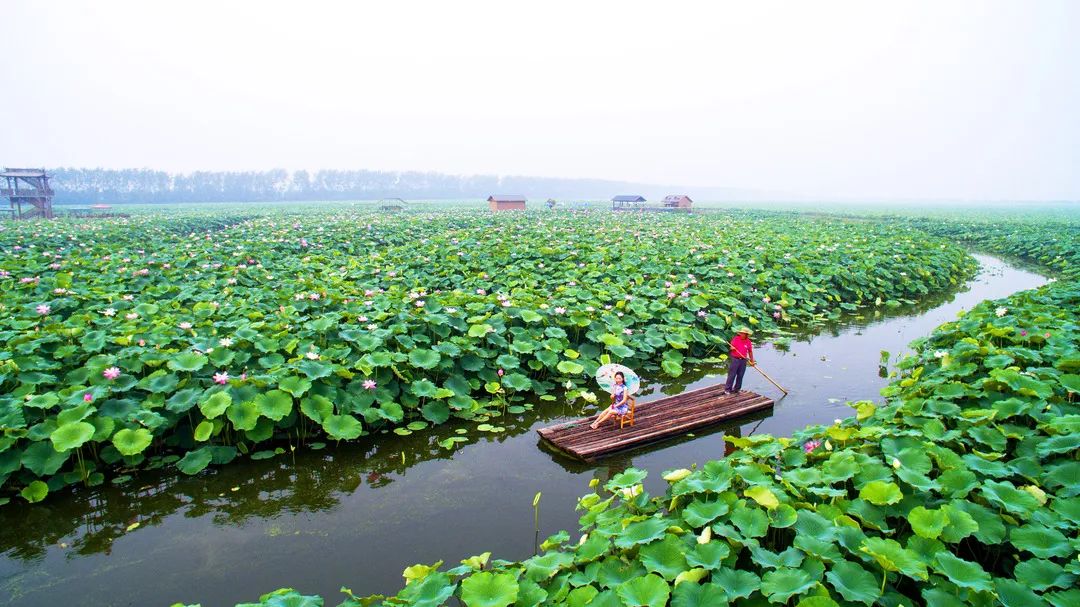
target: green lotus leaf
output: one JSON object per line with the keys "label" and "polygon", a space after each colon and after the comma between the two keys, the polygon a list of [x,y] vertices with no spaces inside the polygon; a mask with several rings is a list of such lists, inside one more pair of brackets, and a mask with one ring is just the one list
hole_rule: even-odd
{"label": "green lotus leaf", "polygon": [[533,557],[524,561],[526,576],[531,580],[537,582],[542,582],[552,577],[559,571],[573,565],[574,558],[571,554],[553,551],[540,556]]}
{"label": "green lotus leaf", "polygon": [[280,421],[290,414],[293,408],[293,398],[289,393],[276,389],[257,395],[254,401],[260,415],[275,422]]}
{"label": "green lotus leaf", "polygon": [[729,544],[723,541],[716,540],[701,544],[697,544],[690,550],[685,552],[685,559],[690,566],[699,567],[710,570],[720,569],[722,561],[730,555],[731,551]]}
{"label": "green lotus leaf", "polygon": [[779,502],[776,496],[771,490],[761,485],[748,488],[744,491],[744,495],[752,499],[760,505],[772,511],[779,506]]}
{"label": "green lotus leaf", "polygon": [[116,432],[112,439],[112,443],[122,456],[132,456],[140,454],[148,448],[152,442],[153,436],[151,432],[144,428],[129,429],[125,428]]}
{"label": "green lotus leaf", "polygon": [[210,447],[204,447],[199,449],[189,452],[176,463],[176,467],[185,474],[193,475],[205,469],[211,462],[213,458],[213,452]]}
{"label": "green lotus leaf", "polygon": [[328,398],[316,394],[312,394],[302,400],[300,406],[301,413],[310,419],[321,425],[325,419],[334,413],[333,403]]}
{"label": "green lotus leaf", "polygon": [[25,407],[36,409],[47,409],[52,407],[59,403],[59,397],[54,392],[48,392],[48,393],[37,395],[28,400],[23,403],[24,408]]}
{"label": "green lotus leaf", "polygon": [[724,588],[730,600],[741,598],[747,598],[761,587],[761,579],[752,572],[725,568],[714,573],[712,577],[712,581],[721,587]]}
{"label": "green lotus leaf", "polygon": [[506,607],[513,604],[517,599],[519,588],[516,576],[508,573],[477,572],[461,581],[461,598],[467,607]]}
{"label": "green lotus leaf", "polygon": [[328,376],[333,372],[334,368],[333,364],[328,364],[318,360],[309,360],[305,359],[297,363],[297,369],[305,375],[311,380],[319,379]]}
{"label": "green lotus leaf", "polygon": [[40,441],[29,445],[21,456],[21,464],[38,476],[46,477],[56,473],[70,457],[71,452],[67,451],[60,452],[55,449],[50,441]]}
{"label": "green lotus leaf", "polygon": [[755,538],[764,536],[768,532],[769,526],[769,520],[764,511],[756,508],[746,507],[739,503],[734,510],[730,518],[732,525],[733,523],[746,538]]}
{"label": "green lotus leaf", "polygon": [[1040,558],[1061,557],[1068,557],[1073,551],[1068,539],[1059,530],[1033,523],[1010,530],[1009,539],[1015,547],[1029,552]]}
{"label": "green lotus leaf", "polygon": [[695,499],[682,510],[682,517],[688,524],[695,528],[700,528],[712,522],[729,511],[729,507],[726,501],[717,499],[710,501],[704,501],[699,499]]}
{"label": "green lotus leaf", "polygon": [[293,396],[298,398],[302,396],[311,388],[312,384],[310,380],[296,376],[291,376],[278,381],[278,389],[287,392]]}
{"label": "green lotus leaf", "polygon": [[888,505],[898,503],[903,497],[901,490],[895,483],[879,481],[871,481],[864,486],[860,491],[859,496],[863,499],[875,505]]}
{"label": "green lotus leaf", "polygon": [[676,584],[671,600],[671,607],[725,607],[729,604],[727,594],[720,585],[713,583],[697,584],[691,583]]}
{"label": "green lotus leaf", "polygon": [[415,367],[425,369],[431,369],[439,365],[441,358],[439,353],[432,350],[422,349],[415,349],[409,353],[409,363]]}
{"label": "green lotus leaf", "polygon": [[940,536],[942,540],[948,543],[956,543],[969,536],[979,531],[979,525],[971,515],[964,511],[956,507],[949,505],[945,505],[941,509],[945,514],[947,518],[947,523],[943,529]]}
{"label": "green lotus leaf", "polygon": [[768,597],[770,602],[781,603],[786,603],[790,597],[804,593],[816,584],[817,580],[804,570],[789,568],[781,568],[766,572],[761,578],[761,592]]}
{"label": "green lotus leaf", "polygon": [[450,408],[445,402],[437,401],[433,401],[425,404],[421,409],[421,413],[425,419],[434,424],[441,424],[446,422],[450,416]]}
{"label": "green lotus leaf", "polygon": [[171,371],[195,372],[203,368],[207,364],[208,359],[205,355],[193,352],[184,352],[174,356],[167,362],[167,366]]}
{"label": "green lotus leaf", "polygon": [[617,547],[622,548],[628,548],[635,545],[646,544],[656,540],[663,536],[669,525],[667,521],[655,518],[650,518],[645,520],[631,523],[624,528],[615,538],[614,542]]}
{"label": "green lotus leaf", "polygon": [[993,587],[989,574],[977,563],[961,559],[948,552],[939,552],[935,558],[935,569],[946,577],[953,583],[959,586],[979,591],[992,591]]}
{"label": "green lotus leaf", "polygon": [[50,434],[50,440],[56,451],[61,452],[77,449],[90,440],[93,436],[95,432],[95,428],[92,424],[85,422],[75,422],[73,423],[60,426]]}
{"label": "green lotus leaf", "polygon": [[532,387],[532,381],[525,375],[518,373],[509,373],[503,379],[502,384],[507,387],[517,390],[526,390]]}
{"label": "green lotus leaf", "polygon": [[626,581],[614,589],[626,607],[664,607],[667,603],[670,596],[670,588],[663,578],[651,573],[647,575]]}
{"label": "green lotus leaf", "polygon": [[199,409],[207,419],[214,419],[223,414],[232,402],[230,394],[226,391],[222,391],[213,393],[199,404]]}
{"label": "green lotus leaf", "polygon": [[643,482],[647,475],[647,471],[635,468],[628,468],[628,469],[613,476],[605,485],[606,490],[613,492],[622,489],[627,489]]}
{"label": "green lotus leaf", "polygon": [[453,583],[447,574],[439,572],[434,572],[418,580],[408,583],[399,595],[401,599],[408,601],[408,605],[418,607],[439,607],[445,604],[454,593],[457,588],[457,584]]}
{"label": "green lotus leaf", "polygon": [[260,415],[256,402],[252,401],[246,401],[244,402],[235,402],[229,405],[226,411],[226,416],[232,424],[235,429],[241,431],[250,431],[255,429]]}
{"label": "green lotus leaf", "polygon": [[20,495],[30,503],[35,503],[43,501],[49,492],[49,489],[47,484],[39,480],[35,480],[21,490]]}
{"label": "green lotus leaf", "polygon": [[587,585],[575,588],[568,593],[566,600],[567,607],[585,607],[592,605],[599,592],[593,585]]}
{"label": "green lotus leaf", "polygon": [[584,372],[584,367],[580,364],[576,362],[567,360],[562,360],[557,365],[557,370],[561,373],[568,375],[579,375]]}
{"label": "green lotus leaf", "polygon": [[889,571],[899,572],[910,577],[920,580],[926,580],[928,576],[926,563],[914,551],[904,548],[894,540],[882,538],[872,537],[864,540],[861,550],[872,557],[885,569]]}
{"label": "green lotus leaf", "polygon": [[349,415],[330,415],[324,419],[322,426],[324,431],[332,438],[336,440],[352,440],[358,438],[361,434],[363,429],[361,422]]}
{"label": "green lotus leaf", "polygon": [[981,486],[981,494],[991,502],[998,505],[1015,514],[1026,515],[1039,506],[1037,500],[1029,493],[1018,489],[1007,481],[1001,482],[988,480]]}
{"label": "green lotus leaf", "polygon": [[1026,587],[1038,591],[1043,591],[1053,587],[1067,588],[1073,586],[1077,579],[1077,575],[1067,573],[1062,565],[1049,560],[1041,559],[1033,559],[1023,561],[1017,564],[1014,570],[1015,579]]}
{"label": "green lotus leaf", "polygon": [[845,599],[852,602],[859,602],[871,606],[881,594],[878,582],[874,575],[855,563],[845,560],[836,564],[825,574],[827,579],[834,589]]}
{"label": "green lotus leaf", "polygon": [[937,539],[942,533],[949,522],[949,517],[945,509],[938,509],[930,510],[918,505],[910,511],[907,518],[912,527],[912,530],[919,536],[930,539]]}
{"label": "green lotus leaf", "polygon": [[670,534],[665,534],[663,539],[648,544],[640,549],[639,558],[647,570],[660,575],[670,581],[682,572],[687,569],[687,562],[684,554],[685,546],[678,538]]}
{"label": "green lotus leaf", "polygon": [[467,333],[470,338],[479,338],[483,337],[489,333],[494,332],[494,328],[488,324],[475,324],[470,326]]}
{"label": "green lotus leaf", "polygon": [[421,379],[410,383],[410,392],[416,396],[423,398],[435,396],[437,389],[436,385],[428,379]]}
{"label": "green lotus leaf", "polygon": [[194,431],[193,436],[197,442],[204,442],[208,440],[213,432],[214,426],[213,422],[205,420],[198,424]]}
{"label": "green lotus leaf", "polygon": [[[1043,607],[1047,605],[1047,601],[1035,593],[1025,585],[1015,580],[998,578],[993,581],[999,602],[1006,607]],[[1074,603],[1064,603],[1064,605]]]}

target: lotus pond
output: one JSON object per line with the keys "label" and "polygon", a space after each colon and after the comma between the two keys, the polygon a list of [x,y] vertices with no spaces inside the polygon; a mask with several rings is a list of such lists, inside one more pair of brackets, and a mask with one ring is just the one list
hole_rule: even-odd
{"label": "lotus pond", "polygon": [[241,458],[271,457],[277,450],[352,440],[391,428],[401,435],[456,418],[485,424],[492,414],[528,400],[593,399],[589,376],[605,360],[617,359],[654,377],[678,378],[688,365],[723,361],[726,332],[739,323],[776,336],[836,320],[846,311],[899,306],[959,284],[974,272],[976,262],[951,242],[888,224],[813,221],[793,216],[746,213],[697,217],[534,214],[508,216],[460,211],[395,217],[346,212],[294,217],[278,213],[249,217],[214,214],[101,222],[16,225],[0,231],[0,287],[4,295],[0,334],[0,500],[43,501],[50,493],[72,485],[97,486],[127,471],[169,465],[188,475]]}
{"label": "lotus pond", "polygon": [[[397,355],[389,370],[373,364],[365,380],[376,381],[376,388],[347,387],[356,381],[361,359],[380,350],[363,350],[344,355],[342,364],[354,377],[346,378],[335,368],[329,376],[311,377],[298,369],[304,361],[324,362],[329,356],[327,342],[298,343],[294,351],[306,354],[282,362],[288,376],[302,378],[313,384],[291,401],[292,409],[263,441],[253,441],[243,430],[227,429],[212,432],[210,448],[235,447],[237,460],[211,474],[208,470],[187,478],[169,469],[180,460],[179,449],[200,447],[195,436],[200,424],[217,416],[196,420],[177,414],[145,460],[83,460],[78,475],[58,474],[42,481],[57,491],[63,486],[55,478],[69,477],[63,480],[80,488],[72,495],[48,495],[41,504],[0,510],[0,514],[31,522],[18,528],[6,519],[4,544],[13,548],[7,552],[5,587],[16,604],[53,604],[58,599],[56,592],[73,600],[85,595],[87,580],[94,580],[104,591],[95,603],[125,603],[167,602],[177,598],[202,598],[207,605],[236,601],[295,579],[304,581],[303,587],[330,595],[343,581],[365,590],[394,591],[404,564],[428,560],[428,556],[460,558],[498,547],[497,557],[524,558],[531,555],[539,542],[534,532],[532,497],[537,490],[542,490],[542,537],[560,529],[577,528],[571,506],[591,477],[607,483],[632,464],[659,471],[721,456],[725,450],[722,435],[717,434],[606,462],[599,468],[578,467],[538,452],[530,429],[562,416],[578,414],[587,405],[588,382],[559,363],[577,360],[583,371],[606,355],[625,360],[639,355],[641,366],[671,393],[711,371],[718,358],[708,335],[715,329],[709,322],[728,327],[751,318],[780,337],[781,348],[769,369],[813,387],[798,398],[782,401],[774,418],[731,430],[733,435],[755,436],[758,431],[788,433],[810,422],[829,422],[850,412],[843,401],[875,395],[885,381],[876,375],[880,349],[899,351],[909,341],[954,315],[956,306],[939,308],[940,316],[920,310],[921,317],[896,316],[905,312],[905,303],[925,298],[918,287],[905,297],[866,289],[841,304],[824,304],[821,310],[791,311],[794,302],[799,301],[783,291],[770,295],[766,284],[749,283],[738,288],[755,294],[751,300],[734,288],[727,297],[749,299],[744,312],[723,308],[731,303],[693,309],[695,296],[707,300],[719,296],[710,290],[745,272],[750,277],[762,271],[760,253],[748,269],[723,263],[721,270],[696,265],[679,286],[677,272],[670,272],[663,281],[655,280],[662,297],[611,285],[627,273],[615,271],[607,280],[595,276],[590,289],[603,286],[606,296],[578,297],[578,314],[587,317],[591,306],[597,318],[579,326],[579,321],[567,322],[576,314],[570,297],[568,306],[556,297],[535,295],[527,309],[535,310],[542,320],[523,319],[525,309],[515,309],[537,285],[515,288],[477,268],[473,283],[453,289],[401,286],[396,298],[386,295],[394,286],[353,287],[375,292],[357,315],[378,319],[370,324],[406,322],[414,315],[454,314],[456,311],[428,311],[430,299],[446,294],[467,298],[473,288],[487,291],[489,300],[468,302],[488,306],[485,319],[461,318],[465,323],[448,341],[462,347],[473,325],[488,324],[475,352],[491,367],[469,372],[467,369],[413,366],[409,354],[416,349],[429,349],[440,354],[439,365],[460,364],[461,353],[452,357],[436,348],[441,342],[433,337],[410,350],[398,342],[394,332],[383,336],[384,351]],[[777,225],[788,230],[820,230],[816,223],[796,218],[770,218],[752,214],[697,219],[695,246],[688,246],[686,258],[666,257],[673,270],[688,265],[704,246],[720,247],[722,239],[740,231],[766,229],[757,224]],[[346,441],[337,446],[326,428],[303,428],[305,398],[330,384],[343,392],[322,392],[337,408],[338,398],[372,395],[366,406],[345,412],[335,409],[333,415],[349,415],[362,425],[362,435],[352,447]],[[923,254],[948,256],[952,268],[949,280],[938,279],[924,289],[939,292],[962,279],[975,267],[962,252],[942,242],[913,237],[902,229],[866,225],[827,225],[838,232],[871,231],[880,243],[920,243]],[[513,345],[523,334],[514,328],[544,328],[541,335],[531,335],[531,341],[555,340],[545,332],[556,322],[567,340],[553,368],[544,366],[534,352],[520,352]],[[263,371],[249,373],[238,387],[231,376],[226,384],[213,383],[213,378],[197,378],[201,368],[177,381],[176,392],[203,380],[206,398],[228,389],[230,393],[247,385],[264,390],[251,399],[276,388]],[[469,377],[469,407],[455,407],[451,401],[461,395],[414,395],[410,380],[426,372],[431,384],[447,386],[449,374]],[[989,280],[998,291],[972,293],[973,299],[959,305],[969,307],[984,298],[1038,285],[1039,278],[1010,269],[996,282]],[[215,325],[229,321],[215,315],[224,306],[225,297],[220,298],[214,314],[203,318],[204,329],[217,332],[188,347],[200,349],[208,366],[224,331]],[[659,324],[685,329],[690,338],[681,349],[664,337],[663,342],[633,341]],[[529,228],[543,231],[560,225],[578,235],[571,228],[582,221],[593,230],[606,225],[604,217],[537,218],[537,226]],[[504,220],[477,215],[434,217],[425,220],[474,223],[472,230],[523,230],[516,225],[493,226]],[[283,219],[269,216],[217,224],[209,234],[199,233],[195,245],[235,228],[227,226],[279,224]],[[168,399],[136,385],[127,387],[148,409],[169,418]],[[307,300],[294,297],[278,307],[333,304],[333,289],[307,291]],[[546,268],[553,254],[524,261],[510,253],[498,268],[532,265],[534,272],[520,272],[520,280]],[[438,428],[407,424],[421,420],[428,426],[440,419],[428,419],[424,409],[433,402],[445,402],[450,413]],[[502,364],[479,350],[497,350],[491,339],[506,335],[502,349],[518,359],[518,367]],[[433,592],[462,592],[446,578],[415,576]],[[378,296],[391,297],[399,311],[381,318],[363,309],[374,307]],[[311,263],[312,237],[302,236],[295,243],[297,262]],[[402,418],[370,417],[365,411],[383,409],[386,402],[401,404]],[[649,259],[630,263],[616,255],[595,267],[638,268]],[[583,283],[580,280],[553,280],[544,287],[556,294]],[[688,233],[688,226],[673,223],[658,228],[654,219],[641,232],[668,229],[674,234]],[[529,388],[517,389],[505,381],[511,370],[531,380]],[[450,263],[475,253],[478,241],[451,253]],[[398,381],[396,393],[389,402],[374,393]],[[799,251],[774,253],[779,267],[799,256]],[[644,314],[650,315],[636,324],[626,317],[639,314],[633,307],[648,302]],[[621,246],[618,242],[594,243],[604,256]],[[911,270],[898,264],[891,278],[904,282]],[[836,243],[823,244],[818,254],[831,255],[844,248]],[[807,330],[830,332],[809,342],[799,341]],[[208,593],[194,597],[183,593],[194,585],[206,589]],[[366,216],[372,225],[403,220]],[[647,244],[634,249],[656,256],[663,247],[649,248]],[[233,298],[242,297],[234,290],[240,282],[221,286]],[[202,414],[202,402],[196,402],[185,413]],[[842,329],[834,323],[841,318],[840,310],[849,309]],[[353,348],[356,342],[337,336],[343,347]],[[666,310],[650,310],[654,301],[668,304]],[[609,322],[629,329],[632,333],[614,332]],[[247,443],[269,445],[273,449],[253,450]],[[603,323],[606,333],[596,334],[592,323]],[[195,271],[214,273],[218,268],[197,266]],[[238,455],[244,444],[255,459]],[[432,256],[421,268],[439,267]],[[192,329],[198,334],[194,320],[191,328],[177,332],[183,338]],[[663,481],[652,479],[653,492],[663,486]],[[842,271],[834,265],[832,272],[842,282]],[[393,427],[403,436],[381,434]],[[227,433],[232,430],[239,439],[229,443]],[[673,322],[672,308],[679,312],[680,323]],[[309,317],[319,316],[319,307],[310,309]],[[459,281],[470,279],[470,272],[461,272]],[[116,344],[120,351],[138,343]],[[633,351],[627,359],[619,345]],[[150,376],[154,367],[147,364],[143,372]],[[511,248],[513,237],[499,241]],[[188,442],[174,438],[184,431]],[[354,304],[341,297],[340,307]],[[896,333],[899,326],[908,326],[908,332]],[[177,591],[156,592],[170,585]],[[235,305],[253,305],[254,298]],[[304,445],[293,454],[290,445]],[[310,358],[305,352],[317,352],[318,358]],[[276,270],[254,267],[273,275]],[[136,418],[137,427],[150,429]],[[168,360],[157,364],[169,370]],[[236,340],[224,347],[235,350]],[[873,322],[875,316],[885,318],[883,322]],[[340,219],[354,222],[365,217]],[[389,314],[390,303],[380,313]],[[88,478],[97,472],[103,479]],[[808,364],[818,368],[806,373]],[[235,401],[227,403],[224,416]],[[409,247],[405,238],[398,246]],[[250,312],[243,322],[251,324]],[[566,356],[567,349],[579,355]]]}

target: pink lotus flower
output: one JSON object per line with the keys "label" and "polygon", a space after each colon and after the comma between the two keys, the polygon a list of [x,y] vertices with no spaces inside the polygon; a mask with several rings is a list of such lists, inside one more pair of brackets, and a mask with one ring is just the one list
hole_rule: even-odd
{"label": "pink lotus flower", "polygon": [[422,300],[418,300],[414,302],[414,305],[419,308],[424,306],[426,301]]}
{"label": "pink lotus flower", "polygon": [[803,447],[806,454],[813,452],[816,448],[820,446],[820,441],[816,440],[810,440],[805,443]]}
{"label": "pink lotus flower", "polygon": [[108,368],[103,371],[103,375],[106,379],[111,380],[115,380],[120,376],[121,372],[118,367],[113,366]]}
{"label": "pink lotus flower", "polygon": [[502,377],[504,374],[504,370],[501,368],[499,368],[497,372],[497,376]]}
{"label": "pink lotus flower", "polygon": [[112,317],[116,314],[116,310],[113,308],[107,308],[101,312],[104,315],[108,317]]}
{"label": "pink lotus flower", "polygon": [[553,309],[556,314],[562,315],[566,313],[566,308],[562,307],[557,307]]}
{"label": "pink lotus flower", "polygon": [[84,402],[92,402],[94,398],[92,394],[88,392],[88,393],[84,394],[83,398]]}
{"label": "pink lotus flower", "polygon": [[146,343],[144,339],[140,339],[139,341],[138,339],[138,344],[140,347],[144,347],[146,344]]}
{"label": "pink lotus flower", "polygon": [[626,335],[632,335],[633,331],[631,329],[627,328],[628,329],[624,329],[623,332]]}
{"label": "pink lotus flower", "polygon": [[697,312],[697,316],[700,317],[705,317],[708,315],[707,314],[704,310],[700,310]]}
{"label": "pink lotus flower", "polygon": [[375,389],[377,384],[374,380],[368,379],[363,382],[363,388],[370,390],[371,390]]}
{"label": "pink lotus flower", "polygon": [[1025,337],[1023,336],[1027,336],[1027,331],[1025,330],[1021,330],[1020,332],[1020,336]]}
{"label": "pink lotus flower", "polygon": [[772,314],[774,318],[778,319],[781,318],[781,313],[777,311]]}
{"label": "pink lotus flower", "polygon": [[188,330],[192,328],[192,324],[189,322],[184,321],[186,322],[183,322],[179,323],[179,328],[183,330]]}
{"label": "pink lotus flower", "polygon": [[229,376],[227,372],[220,372],[213,375],[213,381],[218,384],[224,385],[229,381]]}
{"label": "pink lotus flower", "polygon": [[310,360],[317,360],[321,357],[320,356],[319,354],[313,351],[310,351],[306,353],[306,357]]}
{"label": "pink lotus flower", "polygon": [[51,307],[47,304],[43,304],[36,306],[36,310],[39,315],[48,315],[51,311]]}
{"label": "pink lotus flower", "polygon": [[138,318],[140,316],[136,313],[132,312],[125,315],[126,320],[134,320]]}

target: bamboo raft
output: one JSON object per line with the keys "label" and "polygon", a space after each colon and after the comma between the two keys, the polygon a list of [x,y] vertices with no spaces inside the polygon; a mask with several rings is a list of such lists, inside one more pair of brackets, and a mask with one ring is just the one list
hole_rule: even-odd
{"label": "bamboo raft", "polygon": [[637,404],[634,413],[634,424],[619,428],[617,417],[594,430],[589,427],[596,415],[559,424],[537,430],[540,437],[561,452],[580,460],[591,461],[619,451],[654,442],[773,407],[774,401],[767,397],[744,390],[737,394],[723,395],[723,385],[716,385]]}

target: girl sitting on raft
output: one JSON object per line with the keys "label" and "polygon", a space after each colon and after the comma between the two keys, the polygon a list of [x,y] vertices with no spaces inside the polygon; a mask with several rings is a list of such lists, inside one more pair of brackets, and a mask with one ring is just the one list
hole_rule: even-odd
{"label": "girl sitting on raft", "polygon": [[612,393],[612,405],[605,409],[590,426],[593,429],[597,429],[601,423],[616,415],[621,416],[626,415],[629,411],[631,404],[635,403],[633,397],[628,393],[625,383],[625,375],[621,372],[616,372],[614,376],[615,382]]}

